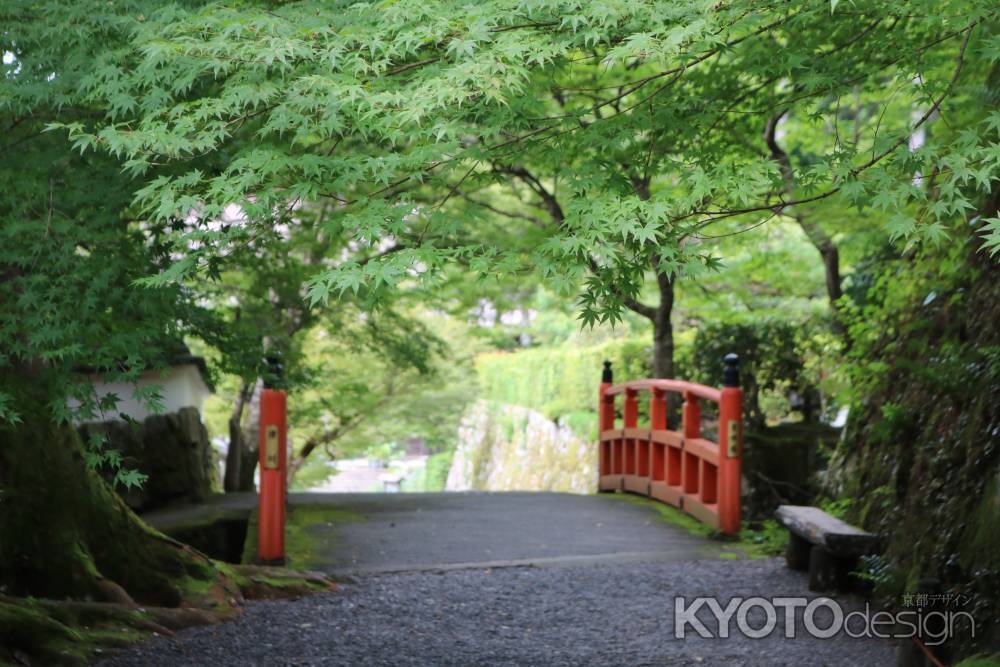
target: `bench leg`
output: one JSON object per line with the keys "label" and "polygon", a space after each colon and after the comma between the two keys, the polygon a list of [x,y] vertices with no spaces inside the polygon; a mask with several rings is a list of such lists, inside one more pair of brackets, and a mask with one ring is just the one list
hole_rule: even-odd
{"label": "bench leg", "polygon": [[818,592],[831,590],[848,591],[850,582],[850,572],[853,565],[850,561],[833,556],[824,548],[820,546],[812,546],[809,557],[809,590]]}
{"label": "bench leg", "polygon": [[812,544],[795,533],[790,531],[788,541],[785,552],[785,558],[787,567],[794,570],[805,571],[809,570],[810,554]]}

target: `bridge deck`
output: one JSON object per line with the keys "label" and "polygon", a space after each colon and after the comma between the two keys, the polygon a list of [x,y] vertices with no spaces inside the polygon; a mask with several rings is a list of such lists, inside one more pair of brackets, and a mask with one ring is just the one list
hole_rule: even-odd
{"label": "bridge deck", "polygon": [[316,555],[325,570],[339,574],[350,574],[526,565],[547,566],[593,562],[671,562],[720,557],[732,558],[740,554],[720,543],[706,540],[663,522],[654,508],[607,495],[589,496],[555,493],[504,492],[500,493],[402,494],[295,494],[292,499],[294,505],[314,504],[361,515],[361,520],[319,525],[312,528],[321,546]]}

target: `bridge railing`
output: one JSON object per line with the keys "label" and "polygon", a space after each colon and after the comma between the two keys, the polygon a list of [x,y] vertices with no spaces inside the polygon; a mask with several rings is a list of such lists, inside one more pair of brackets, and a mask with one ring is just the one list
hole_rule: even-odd
{"label": "bridge railing", "polygon": [[[719,389],[685,381],[669,379],[647,379],[614,384],[610,362],[605,362],[600,393],[599,491],[624,491],[652,497],[682,509],[699,520],[727,534],[739,533],[741,518],[740,495],[743,423],[741,390],[739,384],[738,357],[732,353],[725,358],[724,386]],[[716,440],[709,439],[702,427],[702,401],[718,404],[718,424]],[[677,431],[669,429],[667,397],[671,392],[683,398],[682,420]],[[649,426],[639,426],[639,395],[643,392],[649,392]],[[623,396],[621,409],[622,423],[618,427],[616,398]]]}

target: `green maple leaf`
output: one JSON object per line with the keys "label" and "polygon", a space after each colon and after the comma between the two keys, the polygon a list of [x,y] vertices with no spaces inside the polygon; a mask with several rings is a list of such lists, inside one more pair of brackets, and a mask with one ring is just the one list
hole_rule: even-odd
{"label": "green maple leaf", "polygon": [[115,479],[116,484],[120,484],[128,489],[141,487],[148,479],[148,475],[142,473],[134,469],[120,471],[116,474]]}

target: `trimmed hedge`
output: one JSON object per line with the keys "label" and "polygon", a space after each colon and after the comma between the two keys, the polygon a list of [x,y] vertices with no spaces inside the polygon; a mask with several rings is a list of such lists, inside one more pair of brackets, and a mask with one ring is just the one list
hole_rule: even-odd
{"label": "trimmed hedge", "polygon": [[481,354],[475,362],[482,399],[531,408],[554,420],[564,416],[582,412],[595,412],[604,359],[612,361],[616,381],[649,377],[651,373],[651,344],[646,337],[613,340],[593,347],[573,347],[537,348],[510,353],[500,352]]}

